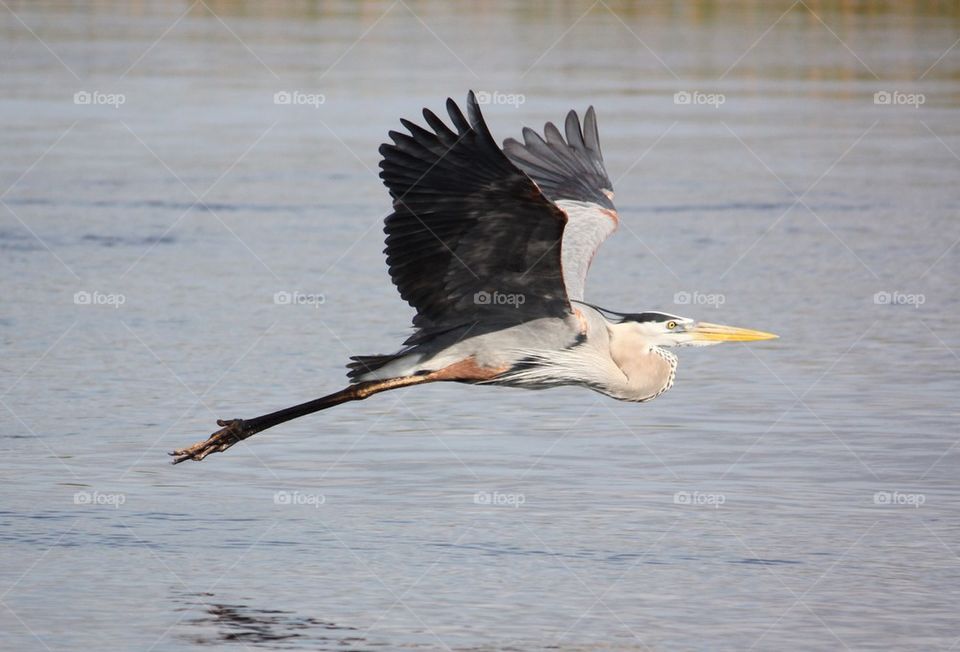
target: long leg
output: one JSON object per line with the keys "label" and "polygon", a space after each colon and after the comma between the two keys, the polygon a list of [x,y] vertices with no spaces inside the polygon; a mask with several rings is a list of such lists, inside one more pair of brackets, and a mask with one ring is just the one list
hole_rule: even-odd
{"label": "long leg", "polygon": [[371,381],[354,384],[332,394],[298,405],[247,420],[240,419],[218,420],[217,424],[222,427],[205,440],[188,447],[175,450],[169,454],[174,455],[173,465],[188,460],[200,461],[212,453],[225,451],[235,444],[269,428],[293,419],[351,401],[362,400],[374,394],[384,391],[431,381],[437,379],[428,375],[402,377],[379,381]]}

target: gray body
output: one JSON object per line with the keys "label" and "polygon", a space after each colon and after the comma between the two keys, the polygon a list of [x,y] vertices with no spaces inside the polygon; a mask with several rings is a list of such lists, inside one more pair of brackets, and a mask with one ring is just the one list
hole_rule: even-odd
{"label": "gray body", "polygon": [[416,346],[383,367],[360,377],[360,381],[379,380],[434,372],[471,357],[479,366],[504,371],[483,383],[532,389],[540,389],[568,385],[584,386],[617,399],[640,402],[653,399],[671,387],[674,381],[677,362],[676,356],[661,348],[651,345],[628,325],[608,321],[600,311],[584,304],[576,307],[576,312],[563,319],[542,318],[471,336],[468,327],[449,332],[424,344]]}

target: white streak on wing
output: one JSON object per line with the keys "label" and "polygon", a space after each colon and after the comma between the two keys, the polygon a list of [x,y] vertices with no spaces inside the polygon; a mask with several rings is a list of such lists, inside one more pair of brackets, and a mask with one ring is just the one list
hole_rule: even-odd
{"label": "white streak on wing", "polygon": [[568,221],[564,229],[561,244],[561,262],[564,282],[569,300],[583,300],[586,278],[592,260],[597,250],[604,240],[617,229],[616,213],[595,203],[570,200],[558,200],[555,204],[567,214]]}

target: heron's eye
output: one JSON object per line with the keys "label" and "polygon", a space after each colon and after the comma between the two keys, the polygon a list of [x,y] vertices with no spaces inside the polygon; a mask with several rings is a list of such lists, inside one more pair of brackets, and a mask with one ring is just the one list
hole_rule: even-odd
{"label": "heron's eye", "polygon": [[674,330],[677,326],[677,322],[673,321],[669,321],[666,326],[670,330]]}

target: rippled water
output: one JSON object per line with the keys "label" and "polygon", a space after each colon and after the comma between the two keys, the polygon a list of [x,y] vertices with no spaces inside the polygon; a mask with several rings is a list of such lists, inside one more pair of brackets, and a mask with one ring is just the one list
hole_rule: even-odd
{"label": "rippled water", "polygon": [[[2,503],[0,507],[0,647],[12,650],[352,649],[558,650],[715,649],[950,649],[957,645],[960,590],[957,401],[960,103],[959,17],[928,2],[840,12],[832,3],[548,3],[465,6],[401,1],[393,3],[303,3],[276,8],[237,2],[94,4],[12,2],[0,10],[0,113],[4,118],[0,221]],[[348,354],[390,351],[406,335],[410,314],[386,278],[379,227],[389,203],[376,175],[378,145],[399,121],[470,87],[500,98],[485,111],[499,139],[594,103],[624,225],[595,262],[588,297],[613,309],[658,309],[780,333],[776,342],[682,351],[677,387],[650,405],[621,404],[581,389],[541,392],[450,386],[405,389],[284,425],[201,464],[169,465],[166,451],[207,436],[217,417],[250,417],[340,388]],[[272,96],[283,91],[323,96],[323,104],[276,105]],[[77,92],[112,94],[124,96],[120,106],[74,104]],[[277,305],[276,292],[322,295],[321,305]]]}

